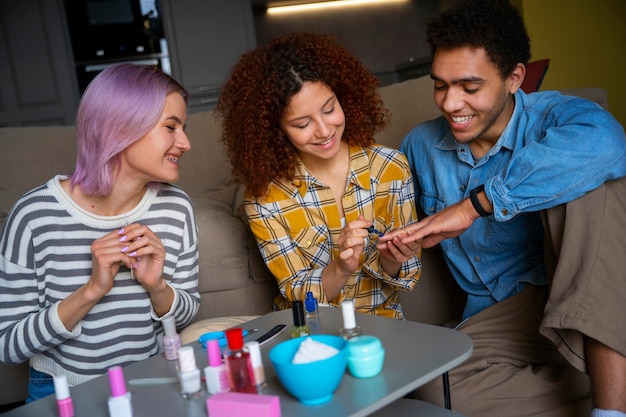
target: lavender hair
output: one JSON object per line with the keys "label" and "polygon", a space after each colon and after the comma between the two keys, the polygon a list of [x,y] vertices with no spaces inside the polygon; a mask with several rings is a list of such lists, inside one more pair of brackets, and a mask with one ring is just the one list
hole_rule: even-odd
{"label": "lavender hair", "polygon": [[119,64],[107,68],[95,77],[86,90],[79,105],[76,124],[77,144],[77,158],[75,171],[71,176],[71,186],[79,185],[85,194],[103,196],[111,192],[120,162],[120,153],[127,147],[147,134],[157,123],[164,107],[166,96],[172,92],[179,92],[188,103],[188,93],[178,82],[168,75],[153,67],[131,64]]}

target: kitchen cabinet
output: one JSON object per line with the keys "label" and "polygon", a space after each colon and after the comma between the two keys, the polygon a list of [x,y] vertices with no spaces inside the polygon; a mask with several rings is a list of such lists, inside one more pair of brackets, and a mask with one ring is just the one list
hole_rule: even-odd
{"label": "kitchen cabinet", "polygon": [[62,0],[23,0],[15,1],[1,0],[0,5],[0,127],[8,126],[73,124],[79,99],[79,94],[74,70],[70,44],[65,23]]}
{"label": "kitchen cabinet", "polygon": [[168,44],[172,75],[190,91],[190,112],[206,110],[214,107],[222,85],[230,70],[241,54],[256,46],[252,5],[249,0],[162,0],[161,7],[165,36]]}

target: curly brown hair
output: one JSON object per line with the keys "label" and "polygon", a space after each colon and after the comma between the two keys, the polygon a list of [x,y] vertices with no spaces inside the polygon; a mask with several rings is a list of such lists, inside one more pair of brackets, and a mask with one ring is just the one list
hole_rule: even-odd
{"label": "curly brown hair", "polygon": [[246,186],[247,191],[256,198],[265,194],[271,181],[282,178],[293,179],[297,157],[295,149],[280,128],[280,122],[292,96],[300,91],[304,82],[323,82],[334,92],[345,114],[346,124],[344,134],[350,144],[365,146],[374,144],[374,134],[387,126],[391,116],[381,100],[378,90],[379,81],[357,58],[330,35],[320,33],[296,32],[273,40],[270,44],[243,54],[233,68],[221,92],[215,111],[222,125],[222,141],[226,147],[226,153],[230,161],[235,179]]}

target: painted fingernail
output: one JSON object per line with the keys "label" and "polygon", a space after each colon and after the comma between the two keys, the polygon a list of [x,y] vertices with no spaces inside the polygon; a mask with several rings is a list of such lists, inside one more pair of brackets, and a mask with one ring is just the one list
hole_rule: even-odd
{"label": "painted fingernail", "polygon": [[134,251],[129,254],[128,255],[128,256],[133,257],[135,257],[137,253],[138,252]]}
{"label": "painted fingernail", "polygon": [[123,234],[125,230],[124,231],[124,227],[120,228],[118,231],[118,235],[121,234]]}
{"label": "painted fingernail", "polygon": [[125,252],[129,250],[129,248],[130,247],[126,246],[122,248],[121,251],[121,252]]}
{"label": "painted fingernail", "polygon": [[119,237],[119,242],[123,242],[126,241],[127,237],[125,234],[124,237],[123,235],[120,239]]}

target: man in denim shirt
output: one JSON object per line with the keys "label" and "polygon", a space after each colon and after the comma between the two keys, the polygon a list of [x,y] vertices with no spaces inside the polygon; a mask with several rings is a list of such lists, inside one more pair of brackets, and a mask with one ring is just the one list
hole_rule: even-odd
{"label": "man in denim shirt", "polygon": [[[468,294],[462,323],[457,328],[473,337],[474,354],[467,362],[450,373],[454,409],[470,416],[589,416],[593,400],[592,416],[626,416],[626,334],[621,320],[626,314],[626,265],[624,258],[626,223],[626,141],[622,126],[607,112],[595,103],[553,92],[526,94],[520,89],[531,48],[522,19],[507,0],[483,1],[469,0],[429,22],[427,33],[433,52],[434,99],[443,116],[418,126],[406,137],[400,149],[407,155],[413,173],[419,205],[428,218],[380,238],[382,242],[402,232],[410,234],[403,241],[421,241],[425,249],[440,243],[447,263],[460,286]],[[416,392],[417,397],[439,403],[442,397],[438,381]]]}

